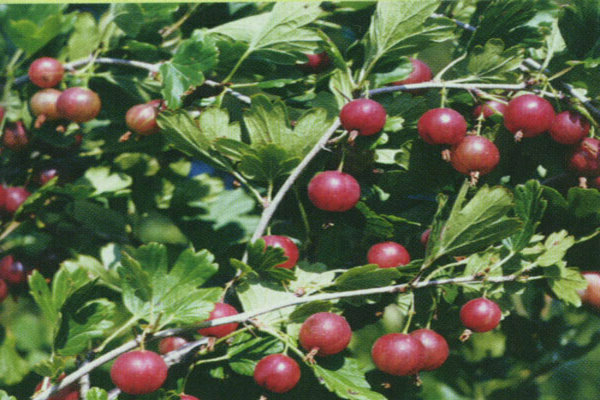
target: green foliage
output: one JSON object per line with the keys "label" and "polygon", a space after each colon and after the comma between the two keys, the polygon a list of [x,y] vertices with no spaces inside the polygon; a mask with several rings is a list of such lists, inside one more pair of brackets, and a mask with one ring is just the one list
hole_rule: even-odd
{"label": "green foliage", "polygon": [[567,48],[572,55],[577,58],[596,57],[600,56],[600,2],[597,0],[575,0],[561,9],[561,13],[558,22],[561,34],[566,43]]}

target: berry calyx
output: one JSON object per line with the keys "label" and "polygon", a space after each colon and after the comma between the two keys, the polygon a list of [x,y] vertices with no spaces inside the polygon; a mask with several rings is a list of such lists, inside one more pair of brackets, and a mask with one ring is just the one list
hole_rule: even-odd
{"label": "berry calyx", "polygon": [[139,104],[132,107],[128,110],[125,117],[127,126],[133,131],[144,136],[155,134],[159,132],[160,128],[155,120],[158,113],[158,107],[149,103],[144,104]]}
{"label": "berry calyx", "polygon": [[525,94],[511,100],[508,105],[504,114],[504,122],[505,126],[511,133],[515,134],[515,139],[518,140],[522,137],[528,138],[537,136],[550,129],[555,115],[552,105],[546,100],[538,96],[531,94]]}
{"label": "berry calyx", "polygon": [[95,118],[99,113],[101,109],[101,102],[99,96],[94,92],[86,88],[78,87],[73,87],[62,92],[57,101],[57,109],[62,117],[74,122],[81,123],[89,121]]}
{"label": "berry calyx", "polygon": [[581,299],[582,303],[596,310],[600,311],[600,273],[597,271],[583,271],[582,276],[586,279],[587,283],[587,288],[578,292]]}
{"label": "berry calyx", "polygon": [[5,128],[3,138],[3,142],[4,146],[14,151],[18,151],[22,150],[28,146],[29,142],[29,136],[27,131],[22,121],[18,121],[13,124],[8,124]]}
{"label": "berry calyx", "polygon": [[312,315],[304,321],[300,329],[299,338],[300,343],[304,349],[319,356],[327,356],[339,353],[347,347],[352,337],[352,330],[345,318],[334,313],[326,312],[320,312]]}
{"label": "berry calyx", "polygon": [[27,277],[27,269],[23,263],[19,261],[14,259],[13,255],[7,255],[0,260],[0,279],[11,285],[17,285],[22,283],[26,281]]}
{"label": "berry calyx", "polygon": [[4,301],[8,296],[9,292],[9,289],[7,283],[2,279],[0,279],[0,303]]}
{"label": "berry calyx", "polygon": [[63,79],[64,71],[63,65],[56,59],[49,57],[43,57],[35,60],[30,66],[28,73],[29,78],[34,85],[43,88],[50,88],[56,86]]}
{"label": "berry calyx", "polygon": [[33,95],[30,101],[30,106],[33,114],[38,117],[34,127],[38,128],[47,120],[54,121],[60,119],[61,116],[57,108],[57,103],[58,99],[62,93],[60,90],[50,88],[48,89],[44,89],[37,92]]}
{"label": "berry calyx", "polygon": [[326,211],[341,212],[347,211],[354,207],[360,198],[360,187],[355,178],[348,174],[336,170],[320,172],[313,177],[308,186],[308,195],[312,203],[318,208]]}
{"label": "berry calyx", "polygon": [[402,85],[420,83],[430,81],[432,78],[432,72],[429,66],[424,62],[418,59],[410,58],[410,61],[412,65],[412,70],[408,77],[403,80],[397,81],[392,83],[392,85]]}
{"label": "berry calyx", "polygon": [[[239,324],[237,323],[231,323],[223,325],[200,329],[199,328],[198,333],[204,336],[211,336],[219,338],[226,336],[236,330]],[[224,303],[215,303],[215,306],[213,310],[209,315],[209,317],[206,321],[238,314],[238,311],[232,306],[228,304]]]}
{"label": "berry calyx", "polygon": [[371,264],[376,264],[381,268],[392,268],[408,264],[410,261],[410,255],[404,246],[392,241],[388,241],[373,245],[370,248],[367,255],[368,262]]}
{"label": "berry calyx", "polygon": [[29,191],[22,187],[9,187],[5,188],[4,195],[4,209],[10,214],[14,214],[18,210],[21,205],[30,195]]}
{"label": "berry calyx", "polygon": [[290,357],[282,354],[271,354],[261,359],[255,367],[253,376],[256,383],[270,391],[276,393],[285,393],[293,389],[299,381],[301,373],[298,363]]}
{"label": "berry calyx", "polygon": [[590,129],[590,123],[579,113],[572,111],[565,111],[556,115],[554,118],[550,128],[550,134],[553,140],[559,143],[568,145],[575,144],[582,140],[588,133]]}
{"label": "berry calyx", "polygon": [[326,69],[331,63],[331,61],[326,51],[321,53],[311,54],[304,54],[308,59],[307,63],[301,64],[302,68],[307,71],[316,72],[314,73],[320,72]]}
{"label": "berry calyx", "polygon": [[426,111],[420,118],[417,126],[419,135],[426,143],[434,145],[450,145],[459,143],[465,137],[467,128],[467,124],[463,116],[455,110],[448,108],[437,108]]}
{"label": "berry calyx", "polygon": [[371,353],[372,359],[378,369],[384,372],[393,375],[400,376],[415,375],[421,368],[425,359],[425,348],[418,339],[407,334],[397,333],[389,333],[377,339],[372,348]]}
{"label": "berry calyx", "polygon": [[425,351],[425,355],[424,360],[420,368],[420,370],[430,371],[439,368],[447,360],[449,353],[449,347],[445,338],[434,331],[430,329],[418,329],[409,334],[419,340],[424,347]]}
{"label": "berry calyx", "polygon": [[286,236],[274,235],[267,235],[262,237],[266,245],[271,247],[280,248],[284,251],[284,255],[288,258],[286,262],[274,266],[278,268],[292,269],[297,263],[299,256],[299,252],[298,248],[294,242]]}
{"label": "berry calyx", "polygon": [[188,342],[185,338],[176,336],[172,336],[162,339],[159,343],[159,351],[162,355],[178,349],[188,343]]}
{"label": "berry calyx", "polygon": [[495,328],[499,323],[502,317],[502,313],[500,307],[494,302],[485,298],[477,298],[471,300],[462,306],[460,313],[460,318],[464,326],[469,329],[476,332],[486,332]]}
{"label": "berry calyx", "polygon": [[153,352],[145,350],[138,350],[125,353],[118,357],[111,368],[110,374],[112,381],[119,389],[125,393],[135,395],[140,395],[154,392],[162,386],[167,377],[168,368],[164,360],[157,354]]}
{"label": "berry calyx", "polygon": [[506,104],[494,100],[490,100],[483,103],[474,108],[473,115],[475,118],[479,118],[482,113],[484,119],[489,118],[494,115],[504,115],[507,108]]}
{"label": "berry calyx", "polygon": [[569,160],[569,168],[582,175],[589,176],[596,176],[600,175],[600,140],[587,137],[582,140],[575,148]]}
{"label": "berry calyx", "polygon": [[377,133],[384,127],[387,115],[385,109],[378,102],[364,98],[351,101],[345,105],[340,112],[339,116],[342,126],[352,134],[355,130],[359,135],[368,136]]}
{"label": "berry calyx", "polygon": [[461,142],[452,147],[450,160],[453,167],[459,172],[466,175],[470,175],[475,172],[479,175],[484,175],[492,171],[498,164],[500,160],[500,154],[496,145],[485,137],[472,135],[467,135]]}

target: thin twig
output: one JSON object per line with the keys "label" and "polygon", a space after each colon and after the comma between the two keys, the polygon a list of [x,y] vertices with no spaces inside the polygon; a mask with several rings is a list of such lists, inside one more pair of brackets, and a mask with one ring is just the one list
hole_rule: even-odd
{"label": "thin twig", "polygon": [[417,89],[443,88],[452,89],[463,89],[467,90],[488,89],[521,90],[527,87],[527,83],[509,84],[481,83],[453,83],[452,81],[442,82],[429,81],[421,83],[389,86],[375,89],[369,91],[369,96],[398,91],[405,91]]}

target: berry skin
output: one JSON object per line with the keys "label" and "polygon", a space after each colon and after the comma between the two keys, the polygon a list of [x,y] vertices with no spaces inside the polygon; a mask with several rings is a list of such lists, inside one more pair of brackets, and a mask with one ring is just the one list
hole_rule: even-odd
{"label": "berry skin", "polygon": [[111,368],[110,374],[112,381],[119,389],[125,393],[135,395],[140,395],[150,393],[155,391],[161,387],[167,378],[168,367],[162,358],[157,354],[153,352],[144,350],[138,350],[125,353],[118,357]]}
{"label": "berry skin", "polygon": [[180,396],[180,400],[201,400],[197,398],[197,397],[186,394],[181,394]]}
{"label": "berry skin", "polygon": [[129,128],[138,134],[146,136],[158,133],[161,130],[156,121],[156,117],[158,113],[157,107],[149,103],[139,104],[132,107],[126,112],[126,123]]}
{"label": "berry skin", "polygon": [[6,126],[3,137],[3,144],[8,148],[14,151],[18,151],[22,150],[28,146],[29,142],[29,137],[27,131],[24,126],[22,121],[17,121],[16,123],[12,124]]}
{"label": "berry skin", "polygon": [[377,102],[369,99],[361,98],[352,101],[346,104],[340,112],[339,117],[342,125],[348,132],[357,131],[359,135],[369,136],[379,132],[385,125],[387,115],[385,109]]}
{"label": "berry skin", "polygon": [[308,188],[308,195],[312,203],[318,208],[326,211],[341,212],[347,211],[354,207],[360,198],[360,186],[354,177],[350,175],[336,170],[326,171],[316,174],[309,183]]}
{"label": "berry skin", "polygon": [[296,361],[288,356],[281,354],[271,354],[261,359],[257,364],[254,370],[254,380],[259,385],[274,393],[285,393],[293,389],[299,381],[301,373],[299,366]]}
{"label": "berry skin", "polygon": [[27,277],[27,269],[22,262],[15,260],[12,255],[4,256],[0,261],[0,279],[11,285],[17,285],[22,283],[26,281]]}
{"label": "berry skin", "polygon": [[432,72],[429,66],[424,62],[415,58],[411,58],[412,70],[408,77],[404,80],[393,82],[392,85],[402,85],[420,83],[430,81],[432,78]]}
{"label": "berry skin", "polygon": [[35,60],[30,66],[28,73],[30,81],[37,86],[43,88],[50,88],[56,86],[63,79],[64,71],[63,65],[56,59],[48,57],[43,57]]}
{"label": "berry skin", "polygon": [[417,338],[406,334],[398,333],[390,333],[378,338],[372,347],[371,354],[373,361],[378,369],[391,375],[402,376],[413,375],[417,373],[421,368],[425,359],[425,348]]}
{"label": "berry skin", "polygon": [[525,94],[511,100],[508,104],[507,108],[504,114],[504,121],[505,127],[519,139],[521,137],[535,137],[550,129],[555,115],[552,105],[546,100],[538,96],[531,94]]}
{"label": "berry skin", "polygon": [[165,354],[178,349],[189,342],[184,338],[176,336],[171,336],[163,339],[159,342],[159,352],[164,355]]}
{"label": "berry skin", "polygon": [[463,305],[460,311],[460,318],[464,326],[476,332],[486,332],[495,328],[499,323],[502,317],[502,313],[500,307],[494,302],[485,298],[476,298]]}
{"label": "berry skin", "polygon": [[590,176],[595,176],[600,175],[600,140],[587,137],[582,140],[576,147],[569,161],[569,168],[580,174]]}
{"label": "berry skin", "polygon": [[4,209],[10,214],[14,214],[18,210],[21,205],[30,195],[30,194],[25,188],[21,187],[9,187],[5,189],[4,204]]}
{"label": "berry skin", "polygon": [[274,267],[278,268],[292,269],[297,263],[299,256],[299,251],[295,243],[286,236],[274,235],[268,235],[261,237],[265,242],[266,246],[274,247],[283,249],[284,253],[288,260],[283,263],[279,264]]}
{"label": "berry skin", "polygon": [[389,242],[384,242],[373,245],[369,250],[367,256],[368,262],[371,264],[376,264],[381,268],[392,268],[408,264],[410,261],[410,255],[404,247],[396,242],[388,241]]}
{"label": "berry skin", "polygon": [[312,315],[304,321],[301,327],[299,335],[299,340],[302,347],[308,351],[318,350],[315,355],[322,356],[327,356],[339,353],[347,347],[352,337],[352,332],[350,326],[344,317],[330,312],[321,312]]}
{"label": "berry skin", "polygon": [[426,247],[431,233],[431,228],[428,228],[421,234],[420,241],[423,246]]}
{"label": "berry skin", "polygon": [[0,184],[0,210],[5,210],[6,194],[6,190],[7,188],[3,185]]}
{"label": "berry skin", "polygon": [[444,364],[449,354],[449,348],[446,340],[436,332],[430,329],[418,329],[409,334],[419,340],[424,347],[425,351],[425,358],[420,369],[427,371],[435,370]]}
{"label": "berry skin", "polygon": [[596,310],[600,311],[600,273],[596,271],[583,271],[582,274],[588,283],[586,289],[579,291],[579,295],[583,304],[587,305]]}
{"label": "berry skin", "polygon": [[569,145],[575,144],[582,140],[588,133],[590,129],[590,123],[580,114],[573,111],[565,111],[556,115],[553,120],[550,130],[550,134],[553,140],[559,143]]}
{"label": "berry skin", "polygon": [[81,123],[89,121],[95,118],[99,113],[101,109],[101,102],[99,96],[94,92],[88,89],[80,87],[73,87],[62,92],[57,101],[57,108],[61,116],[64,118],[74,122]]}
{"label": "berry skin", "polygon": [[301,65],[302,69],[316,73],[325,70],[331,63],[331,61],[327,53],[328,52],[323,52],[315,54],[305,54],[309,61]]}
{"label": "berry skin", "polygon": [[490,172],[496,167],[500,160],[500,156],[499,151],[495,144],[486,138],[481,136],[467,135],[461,142],[453,146],[451,152],[451,164],[457,171],[468,176],[472,172],[478,172],[480,176]]}
{"label": "berry skin", "polygon": [[0,279],[0,303],[2,303],[7,297],[9,293],[9,289],[7,283],[2,279]]}
{"label": "berry skin", "polygon": [[420,118],[417,126],[419,134],[427,144],[440,145],[444,144],[448,145],[457,144],[466,136],[467,124],[463,116],[453,109],[445,108],[437,108],[426,111]]}
{"label": "berry skin", "polygon": [[37,92],[33,95],[30,101],[30,105],[32,112],[35,116],[45,115],[47,120],[51,120],[52,121],[60,119],[61,116],[57,108],[57,101],[62,93],[60,90],[48,88],[50,89],[44,89]]}
{"label": "berry skin", "polygon": [[[239,324],[237,322],[228,324],[212,327],[201,329],[198,330],[198,333],[204,336],[211,336],[219,338],[226,336],[236,330]],[[224,303],[215,303],[215,308],[211,312],[207,321],[215,319],[235,315],[239,312],[232,306],[228,304]]]}
{"label": "berry skin", "polygon": [[507,108],[506,104],[494,100],[490,100],[481,105],[481,104],[476,107],[473,112],[473,117],[478,118],[483,112],[483,118],[485,119],[489,118],[494,115],[499,114],[503,116]]}

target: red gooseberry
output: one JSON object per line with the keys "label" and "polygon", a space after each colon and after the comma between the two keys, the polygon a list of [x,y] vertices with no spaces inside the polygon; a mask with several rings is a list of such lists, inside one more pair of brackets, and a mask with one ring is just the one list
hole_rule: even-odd
{"label": "red gooseberry", "polygon": [[470,300],[470,301],[463,305],[460,311],[460,318],[464,326],[469,329],[476,332],[486,332],[495,328],[499,323],[502,317],[502,313],[500,307],[494,302],[483,297]]}
{"label": "red gooseberry", "polygon": [[537,136],[550,129],[553,120],[555,115],[553,107],[548,101],[538,96],[531,94],[525,94],[512,99],[508,104],[504,116],[504,122],[505,126],[511,133],[515,134],[515,139],[519,141],[521,137],[527,138]]}
{"label": "red gooseberry", "polygon": [[140,395],[150,393],[155,391],[161,387],[167,378],[168,368],[164,360],[157,354],[153,352],[145,350],[138,350],[125,353],[118,357],[111,368],[110,373],[112,381],[119,389],[125,393],[133,395]]}
{"label": "red gooseberry", "polygon": [[315,351],[315,354],[319,356],[327,356],[339,353],[347,347],[352,337],[352,332],[350,326],[344,317],[330,312],[320,312],[312,315],[304,321],[300,329],[299,338],[300,343],[304,349],[311,352]]}
{"label": "red gooseberry", "polygon": [[29,78],[34,85],[43,88],[50,88],[55,86],[63,79],[64,71],[63,65],[56,59],[49,57],[42,57],[35,60],[30,66],[28,73]]}
{"label": "red gooseberry", "polygon": [[4,280],[7,284],[16,285],[23,283],[27,278],[27,269],[23,263],[19,261],[14,259],[13,255],[7,255],[0,260],[0,279]]}
{"label": "red gooseberry", "polygon": [[596,310],[600,310],[600,272],[596,271],[583,271],[582,276],[586,279],[587,283],[586,289],[579,291],[579,295],[583,304],[587,305]]}
{"label": "red gooseberry", "polygon": [[367,136],[375,134],[383,129],[386,121],[386,112],[382,105],[375,101],[364,98],[351,101],[345,105],[340,112],[339,117],[342,125],[347,131],[352,132],[356,131],[360,135]]}
{"label": "red gooseberry", "polygon": [[392,268],[408,264],[410,261],[410,255],[404,246],[392,241],[388,241],[373,245],[370,248],[367,255],[368,262],[371,264],[376,264],[381,268]]}
{"label": "red gooseberry", "polygon": [[430,329],[418,329],[409,334],[419,340],[424,347],[425,351],[424,361],[420,368],[420,370],[430,371],[439,368],[447,360],[449,353],[449,347],[446,340],[436,332]]}
{"label": "red gooseberry", "polygon": [[403,376],[416,374],[420,369],[425,359],[425,348],[418,339],[407,334],[399,333],[391,333],[382,336],[376,340],[372,348],[371,353],[372,359],[378,369],[392,375]]}
{"label": "red gooseberry", "polygon": [[308,186],[308,195],[312,203],[318,208],[326,211],[341,212],[347,211],[354,207],[360,198],[360,187],[355,178],[348,174],[336,170],[320,172],[313,177]]}
{"label": "red gooseberry", "polygon": [[331,61],[327,53],[328,52],[319,52],[321,53],[309,54],[304,54],[309,60],[305,63],[300,65],[305,71],[320,72],[327,68],[331,63]]}
{"label": "red gooseberry", "polygon": [[569,160],[569,168],[580,174],[590,176],[596,176],[600,175],[600,140],[594,138],[586,137],[576,146]]}
{"label": "red gooseberry", "polygon": [[499,150],[495,144],[485,137],[472,135],[466,135],[462,141],[452,147],[450,160],[453,167],[459,172],[466,175],[476,172],[480,175],[484,175],[492,171],[498,164],[500,160]]}
{"label": "red gooseberry", "polygon": [[10,214],[14,214],[20,207],[30,195],[29,191],[22,187],[6,187],[4,193],[4,209]]}
{"label": "red gooseberry", "polygon": [[0,279],[0,303],[4,301],[7,297],[9,293],[9,289],[7,283],[2,279]]}
{"label": "red gooseberry", "polygon": [[[79,386],[76,384],[72,384],[55,393],[48,398],[48,400],[79,400]],[[42,389],[43,381],[36,386],[35,391],[37,392]],[[58,379],[59,382],[63,380],[66,375],[63,372]],[[50,386],[46,386],[44,390],[48,388]]]}
{"label": "red gooseberry", "polygon": [[424,62],[418,59],[410,58],[412,70],[408,77],[402,80],[391,83],[394,85],[402,85],[420,83],[430,81],[432,78],[432,72],[429,66]]}
{"label": "red gooseberry", "polygon": [[61,116],[57,108],[57,103],[58,99],[62,93],[61,91],[50,88],[48,89],[44,89],[37,92],[33,95],[30,101],[30,105],[32,112],[35,116],[39,116],[43,115],[48,120],[54,121],[60,119]]}
{"label": "red gooseberry", "polygon": [[590,129],[590,123],[579,113],[572,111],[565,111],[556,115],[553,120],[549,131],[553,140],[559,143],[568,145],[575,144],[582,140],[588,133]]}
{"label": "red gooseberry", "polygon": [[72,87],[62,92],[57,101],[57,109],[62,117],[74,122],[80,123],[89,121],[95,118],[99,113],[101,109],[101,102],[99,96],[94,92],[86,88],[78,87]]}
{"label": "red gooseberry", "polygon": [[172,336],[162,339],[159,343],[159,351],[162,355],[178,349],[187,344],[189,342],[185,338],[176,336]]}
{"label": "red gooseberry", "polygon": [[[211,336],[219,338],[226,336],[236,330],[239,324],[237,323],[231,323],[207,328],[199,329],[198,333],[204,336]],[[205,321],[208,321],[238,314],[238,311],[232,306],[228,304],[219,302],[214,304],[216,305],[209,315],[209,318]]]}
{"label": "red gooseberry", "polygon": [[28,146],[29,142],[29,136],[27,131],[22,121],[18,121],[13,124],[7,124],[4,131],[3,138],[3,144],[8,148],[14,151],[18,151],[22,150]]}
{"label": "red gooseberry", "polygon": [[276,393],[285,393],[293,389],[299,381],[301,373],[298,363],[290,357],[283,354],[271,354],[261,359],[255,367],[253,376],[256,383],[270,391]]}
{"label": "red gooseberry", "polygon": [[489,118],[494,115],[504,115],[507,108],[507,105],[498,101],[494,100],[489,100],[484,103],[479,105],[474,109],[473,114],[475,118],[479,118],[480,115],[483,114],[483,118],[485,119]]}
{"label": "red gooseberry", "polygon": [[128,110],[125,117],[127,126],[132,130],[137,133],[145,136],[155,134],[159,132],[160,128],[157,123],[156,118],[158,112],[158,108],[152,104],[148,103],[143,104],[139,104],[132,107]]}
{"label": "red gooseberry", "polygon": [[280,248],[284,251],[284,255],[287,257],[287,261],[277,265],[274,267],[281,268],[290,269],[294,267],[297,263],[299,256],[299,252],[298,248],[294,242],[286,236],[274,235],[268,235],[261,237],[265,242],[266,246],[268,246],[276,248]]}
{"label": "red gooseberry", "polygon": [[463,116],[453,109],[447,108],[436,108],[426,111],[420,118],[417,125],[418,132],[421,137],[427,144],[440,145],[444,144],[448,145],[457,144],[466,136],[467,124]]}

